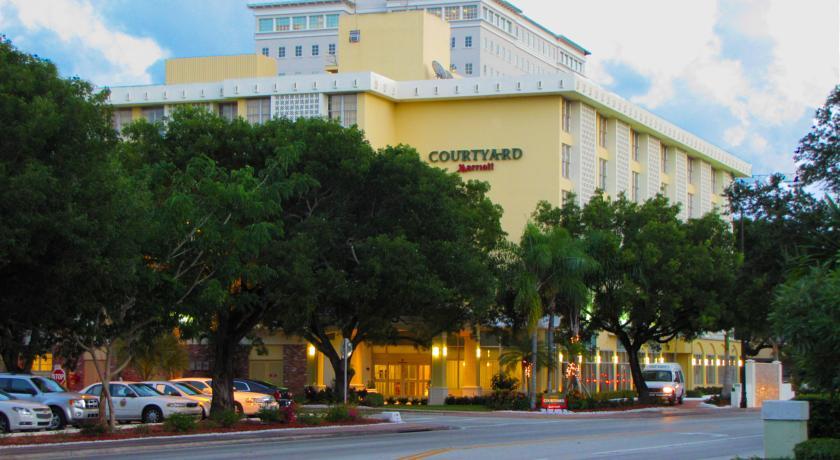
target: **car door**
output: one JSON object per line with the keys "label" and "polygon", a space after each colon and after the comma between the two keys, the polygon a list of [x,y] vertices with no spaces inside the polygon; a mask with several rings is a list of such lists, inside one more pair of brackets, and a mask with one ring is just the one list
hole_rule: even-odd
{"label": "car door", "polygon": [[116,418],[120,420],[129,420],[138,419],[142,408],[137,407],[139,403],[138,399],[132,390],[125,384],[110,384],[111,396],[114,406]]}
{"label": "car door", "polygon": [[34,386],[30,383],[28,379],[20,378],[10,378],[9,387],[7,392],[13,395],[17,399],[30,400],[34,398],[38,393]]}

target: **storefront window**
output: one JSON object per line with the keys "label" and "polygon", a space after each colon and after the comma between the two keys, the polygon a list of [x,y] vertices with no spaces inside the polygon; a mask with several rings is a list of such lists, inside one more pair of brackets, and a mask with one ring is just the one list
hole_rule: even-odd
{"label": "storefront window", "polygon": [[463,19],[466,20],[478,19],[478,5],[468,5],[463,7]]}
{"label": "storefront window", "polygon": [[445,10],[445,19],[448,21],[459,20],[460,18],[460,8],[459,6],[455,6],[453,7],[446,7]]}
{"label": "storefront window", "polygon": [[290,27],[291,21],[289,17],[284,17],[280,18],[277,18],[276,23],[276,30],[279,31],[286,31],[290,30]]}
{"label": "storefront window", "polygon": [[260,98],[256,99],[249,99],[247,102],[247,121],[253,124],[262,124],[270,119],[270,98]]}
{"label": "storefront window", "polygon": [[274,29],[274,19],[270,18],[266,18],[268,19],[259,19],[259,32],[272,32]]}
{"label": "storefront window", "polygon": [[329,98],[329,118],[338,121],[342,126],[347,127],[355,125],[357,121],[357,94],[351,94],[349,95],[331,95]]}
{"label": "storefront window", "polygon": [[302,30],[306,29],[307,21],[307,17],[305,16],[297,16],[292,19],[293,30]]}

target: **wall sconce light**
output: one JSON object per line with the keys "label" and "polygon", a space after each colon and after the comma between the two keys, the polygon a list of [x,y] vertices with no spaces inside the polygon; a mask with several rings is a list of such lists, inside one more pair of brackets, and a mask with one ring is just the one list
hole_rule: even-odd
{"label": "wall sconce light", "polygon": [[447,357],[448,351],[448,349],[445,345],[443,348],[443,353],[442,351],[443,357]]}
{"label": "wall sconce light", "polygon": [[482,348],[478,347],[476,349],[476,358],[481,358],[481,349]]}
{"label": "wall sconce light", "polygon": [[434,358],[438,358],[440,355],[440,348],[437,346],[433,346],[432,349],[432,357]]}
{"label": "wall sconce light", "polygon": [[311,344],[309,345],[308,346],[308,356],[313,357],[316,355],[316,348],[314,347],[315,346]]}

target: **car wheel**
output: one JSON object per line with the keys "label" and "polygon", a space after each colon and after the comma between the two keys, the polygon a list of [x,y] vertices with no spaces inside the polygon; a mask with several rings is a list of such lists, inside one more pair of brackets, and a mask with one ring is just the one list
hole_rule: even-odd
{"label": "car wheel", "polygon": [[235,411],[237,414],[244,415],[244,411],[243,407],[239,402],[235,402]]}
{"label": "car wheel", "polygon": [[161,409],[155,406],[149,406],[144,409],[142,415],[142,423],[158,423],[162,422],[164,418]]}
{"label": "car wheel", "polygon": [[53,406],[51,409],[52,413],[52,417],[50,423],[48,427],[49,430],[61,430],[65,428],[67,424],[66,416],[62,409]]}
{"label": "car wheel", "polygon": [[679,398],[679,403],[681,406],[684,402],[684,395]]}
{"label": "car wheel", "polygon": [[0,433],[10,433],[11,431],[11,427],[7,417],[4,414],[0,413]]}

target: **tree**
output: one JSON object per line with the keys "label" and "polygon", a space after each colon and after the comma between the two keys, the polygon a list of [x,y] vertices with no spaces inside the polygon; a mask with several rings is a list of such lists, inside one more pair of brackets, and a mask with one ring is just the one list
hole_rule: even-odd
{"label": "tree", "polygon": [[[77,293],[98,282],[91,275],[91,267],[98,267],[103,249],[101,228],[95,219],[109,212],[111,188],[115,178],[110,158],[116,141],[104,92],[97,93],[89,83],[75,78],[61,79],[53,63],[17,50],[0,35],[0,183],[0,312],[0,353],[9,371],[28,371],[35,356],[50,352],[57,339],[56,334],[72,317],[72,307],[78,299]],[[106,229],[111,223],[101,222]]]}
{"label": "tree", "polygon": [[801,381],[814,388],[829,392],[835,397],[840,387],[840,251],[833,261],[804,267],[794,271],[786,282],[777,288],[771,320],[775,331],[788,342],[796,371],[801,377]]}
{"label": "tree", "polygon": [[139,344],[131,351],[132,361],[132,367],[143,381],[150,380],[157,375],[161,375],[168,379],[177,377],[189,364],[189,354],[186,348],[177,335],[171,332],[167,332],[148,342]]}
{"label": "tree", "polygon": [[840,84],[833,89],[824,106],[818,109],[815,115],[815,123],[810,132],[800,140],[799,145],[794,154],[794,160],[799,163],[798,168],[799,178],[806,184],[823,184],[825,189],[836,196],[840,194]]}
{"label": "tree", "polygon": [[275,121],[262,125],[252,125],[240,119],[230,122],[199,109],[183,109],[175,113],[165,125],[140,122],[126,129],[123,159],[134,175],[145,179],[156,207],[150,220],[157,223],[155,244],[145,252],[149,264],[157,268],[175,294],[170,303],[178,312],[178,327],[188,336],[207,338],[212,348],[213,412],[233,409],[234,356],[243,339],[262,321],[287,307],[262,295],[278,274],[268,256],[282,236],[282,206],[287,196],[306,181],[301,177],[290,178],[286,171],[295,158],[296,146],[284,141],[289,124]]}
{"label": "tree", "polygon": [[404,146],[390,147],[374,153],[356,128],[347,129],[319,120],[301,120],[287,142],[302,146],[300,161],[292,171],[312,177],[317,184],[289,199],[283,224],[287,235],[275,251],[272,265],[281,273],[272,296],[296,307],[272,324],[287,333],[300,334],[329,360],[335,372],[337,389],[343,386],[343,362],[335,344],[349,338],[354,347],[362,342],[391,343],[403,339],[424,345],[441,332],[461,330],[465,323],[479,317],[493,301],[494,285],[488,254],[503,235],[499,223],[501,211],[486,198],[487,186],[481,183],[463,183],[460,177],[425,164],[414,149]]}
{"label": "tree", "polygon": [[715,213],[683,223],[677,218],[679,207],[668,205],[666,197],[658,196],[639,205],[628,200],[622,195],[612,202],[598,193],[581,212],[588,252],[598,263],[598,268],[588,281],[595,294],[590,316],[593,326],[614,334],[627,351],[634,384],[641,400],[648,400],[648,391],[641,374],[638,352],[648,342],[665,343],[678,337],[690,338],[712,326],[715,315],[728,292],[737,266],[737,258],[732,248],[731,233],[727,225]]}

